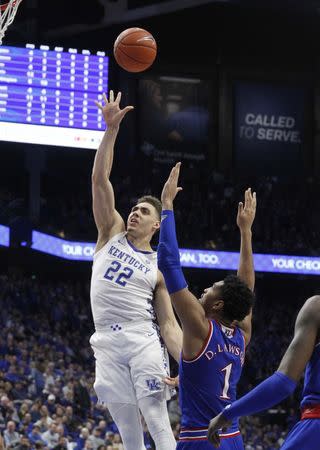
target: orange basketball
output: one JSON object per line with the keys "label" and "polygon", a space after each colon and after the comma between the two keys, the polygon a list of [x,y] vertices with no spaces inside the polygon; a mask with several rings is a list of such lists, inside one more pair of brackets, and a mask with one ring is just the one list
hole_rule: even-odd
{"label": "orange basketball", "polygon": [[155,59],[157,54],[157,45],[153,36],[147,31],[141,28],[129,28],[120,33],[114,44],[114,56],[119,66],[120,66],[125,70],[129,72],[142,72],[151,66]]}

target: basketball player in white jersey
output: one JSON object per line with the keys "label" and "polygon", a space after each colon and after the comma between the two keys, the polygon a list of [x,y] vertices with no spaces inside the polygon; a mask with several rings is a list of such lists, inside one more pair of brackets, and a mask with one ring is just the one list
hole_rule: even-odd
{"label": "basketball player in white jersey", "polygon": [[96,361],[96,377],[94,387],[99,402],[106,404],[119,430],[126,450],[145,450],[140,412],[144,417],[157,450],[174,450],[176,446],[168,415],[166,400],[170,398],[168,394],[169,387],[163,381],[168,374],[168,361],[165,356],[154,321],[157,318],[163,340],[171,355],[178,361],[182,345],[182,332],[175,318],[163,277],[157,267],[157,254],[152,249],[150,243],[153,235],[160,229],[161,202],[152,196],[142,197],[132,209],[127,221],[127,227],[116,209],[113,189],[109,179],[113,160],[114,146],[121,122],[126,113],[134,108],[130,106],[120,109],[121,92],[114,100],[114,92],[110,91],[109,100],[104,94],[104,104],[96,103],[101,110],[106,123],[107,129],[95,156],[92,177],[93,211],[98,233],[98,238],[95,250],[91,282],[91,303],[95,332],[90,339]]}

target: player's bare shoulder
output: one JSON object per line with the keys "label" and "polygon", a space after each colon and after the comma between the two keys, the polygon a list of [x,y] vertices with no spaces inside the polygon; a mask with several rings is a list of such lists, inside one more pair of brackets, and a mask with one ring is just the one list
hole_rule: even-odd
{"label": "player's bare shoulder", "polygon": [[318,328],[320,334],[320,295],[315,295],[308,298],[303,306],[300,311],[297,318],[296,323],[296,328],[307,328],[305,329],[314,328]]}
{"label": "player's bare shoulder", "polygon": [[308,298],[303,307],[301,311],[303,311],[304,310],[309,316],[314,315],[314,318],[319,318],[320,320],[320,295],[315,295],[309,298]]}

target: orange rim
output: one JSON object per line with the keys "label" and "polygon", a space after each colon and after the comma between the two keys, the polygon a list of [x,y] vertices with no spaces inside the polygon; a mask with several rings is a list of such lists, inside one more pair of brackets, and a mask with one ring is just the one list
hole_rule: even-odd
{"label": "orange rim", "polygon": [[[0,5],[0,9],[2,12],[5,11],[10,2],[8,2],[2,5]],[[15,1],[14,0],[13,4],[17,3]]]}

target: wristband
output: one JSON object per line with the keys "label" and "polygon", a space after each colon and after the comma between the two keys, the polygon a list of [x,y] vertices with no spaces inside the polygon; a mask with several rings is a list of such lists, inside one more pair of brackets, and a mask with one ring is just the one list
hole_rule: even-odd
{"label": "wristband", "polygon": [[157,252],[158,258],[158,266],[164,277],[169,294],[172,294],[187,287],[187,283],[184,277],[180,262],[180,256],[176,234],[174,215],[173,210],[163,210],[161,214],[161,220],[159,244]]}

